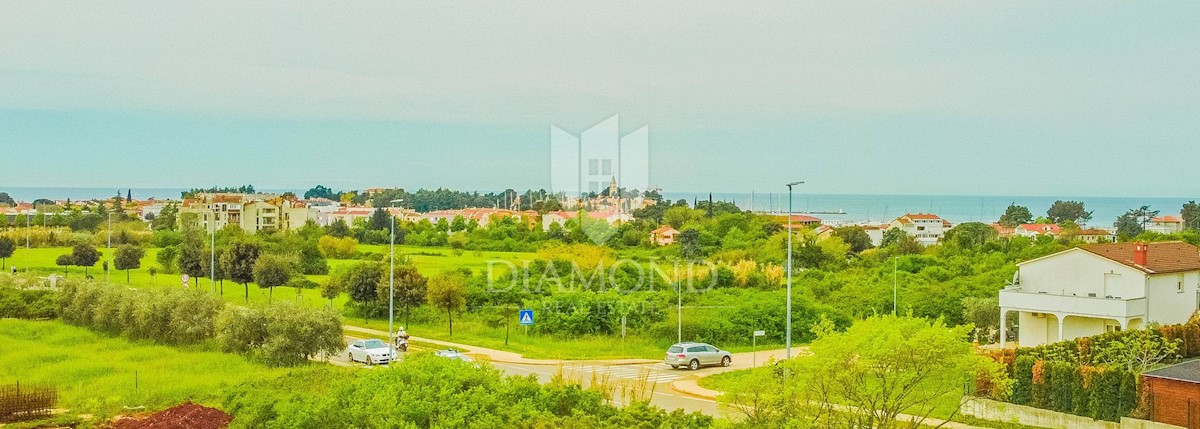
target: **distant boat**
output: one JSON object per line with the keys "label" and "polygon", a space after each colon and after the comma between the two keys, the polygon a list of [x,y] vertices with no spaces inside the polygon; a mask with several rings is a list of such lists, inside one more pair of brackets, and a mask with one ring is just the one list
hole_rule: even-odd
{"label": "distant boat", "polygon": [[807,211],[799,212],[797,213],[804,214],[827,215],[844,215],[847,213],[843,210],[840,209],[836,211]]}

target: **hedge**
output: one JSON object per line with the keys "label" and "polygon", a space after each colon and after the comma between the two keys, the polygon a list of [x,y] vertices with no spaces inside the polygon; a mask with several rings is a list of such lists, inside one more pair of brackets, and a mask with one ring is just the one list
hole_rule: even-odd
{"label": "hedge", "polygon": [[[988,354],[996,361],[1013,363],[1007,366],[1014,381],[1008,402],[1110,421],[1119,421],[1120,417],[1131,416],[1138,407],[1141,394],[1138,379],[1139,375],[1123,369],[1100,366],[1094,359],[1093,351],[1104,347],[1109,343],[1135,333],[1135,331],[1123,331],[1049,344],[1013,352],[1001,351]],[[1151,334],[1169,340],[1180,340],[1179,358],[1200,357],[1200,319],[1194,319],[1185,324],[1150,328]]]}

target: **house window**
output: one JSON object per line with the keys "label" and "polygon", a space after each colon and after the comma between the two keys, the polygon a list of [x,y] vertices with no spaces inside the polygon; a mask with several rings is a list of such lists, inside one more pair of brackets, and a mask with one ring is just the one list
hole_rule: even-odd
{"label": "house window", "polygon": [[925,230],[925,226],[918,226],[917,229],[919,231],[923,231]]}
{"label": "house window", "polygon": [[602,174],[606,176],[612,175],[612,160],[608,159],[604,159],[602,163]]}
{"label": "house window", "polygon": [[1177,282],[1177,293],[1183,293],[1184,291],[1184,282],[1181,280]]}
{"label": "house window", "polygon": [[1110,333],[1119,332],[1121,331],[1121,327],[1119,325],[1108,323],[1106,323],[1105,328],[1106,333]]}
{"label": "house window", "polygon": [[589,175],[599,175],[599,159],[589,159]]}

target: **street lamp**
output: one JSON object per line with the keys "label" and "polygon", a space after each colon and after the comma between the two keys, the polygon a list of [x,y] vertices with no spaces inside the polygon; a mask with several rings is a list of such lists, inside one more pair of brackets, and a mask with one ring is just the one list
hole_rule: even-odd
{"label": "street lamp", "polygon": [[[393,334],[394,312],[394,270],[395,254],[394,250],[395,238],[395,217],[389,209],[390,233],[390,253],[389,276],[389,314],[388,337],[389,344],[394,342]],[[389,208],[393,207],[397,204],[403,202],[403,199],[394,199],[389,202]]]}
{"label": "street lamp", "polygon": [[894,261],[893,278],[893,316],[897,316],[897,298],[898,300],[897,284],[898,256],[893,256]]}
{"label": "street lamp", "polygon": [[210,294],[215,294],[215,237],[217,212],[213,209],[213,218],[209,221],[210,233]]}
{"label": "street lamp", "polygon": [[792,267],[793,263],[792,258],[792,229],[793,219],[792,204],[793,186],[804,184],[803,180],[786,184],[788,191],[788,212],[787,221],[788,225],[787,254],[787,272],[786,323],[786,358],[791,358],[792,354],[791,346],[792,332]]}
{"label": "street lamp", "polygon": [[113,211],[108,213],[107,221],[108,225],[107,230],[107,249],[108,265],[105,270],[106,277],[105,281],[106,283],[110,282],[110,273],[112,269],[112,252],[111,248],[112,228],[112,219]]}

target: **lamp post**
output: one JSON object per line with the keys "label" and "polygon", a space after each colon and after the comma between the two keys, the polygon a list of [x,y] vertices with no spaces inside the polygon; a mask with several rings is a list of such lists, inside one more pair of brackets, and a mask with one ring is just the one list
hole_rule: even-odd
{"label": "lamp post", "polygon": [[898,255],[893,257],[894,262],[893,279],[893,316],[897,316],[897,298],[898,300],[897,286],[898,282],[897,281]]}
{"label": "lamp post", "polygon": [[215,209],[213,212],[214,216],[210,222],[210,263],[210,294],[215,294],[215,236],[216,226],[215,228],[216,214]]}
{"label": "lamp post", "polygon": [[[395,256],[394,252],[395,236],[395,218],[389,209],[390,234],[390,238],[389,242],[390,246],[389,281],[389,314],[388,337],[389,344],[394,343],[393,333],[394,315],[394,268]],[[398,203],[403,202],[402,198],[389,201],[389,208],[393,207]]]}
{"label": "lamp post", "polygon": [[788,191],[788,206],[787,225],[788,223],[787,256],[786,319],[786,358],[791,358],[792,354],[791,346],[792,332],[792,268],[793,264],[792,257],[792,236],[793,220],[792,203],[793,187],[805,183],[802,181],[797,181],[786,184]]}
{"label": "lamp post", "polygon": [[107,228],[107,251],[108,265],[105,270],[106,277],[105,280],[106,283],[110,282],[110,273],[112,269],[112,256],[111,243],[112,233],[111,235],[112,227],[112,217],[113,213],[109,211],[107,218],[108,227]]}

